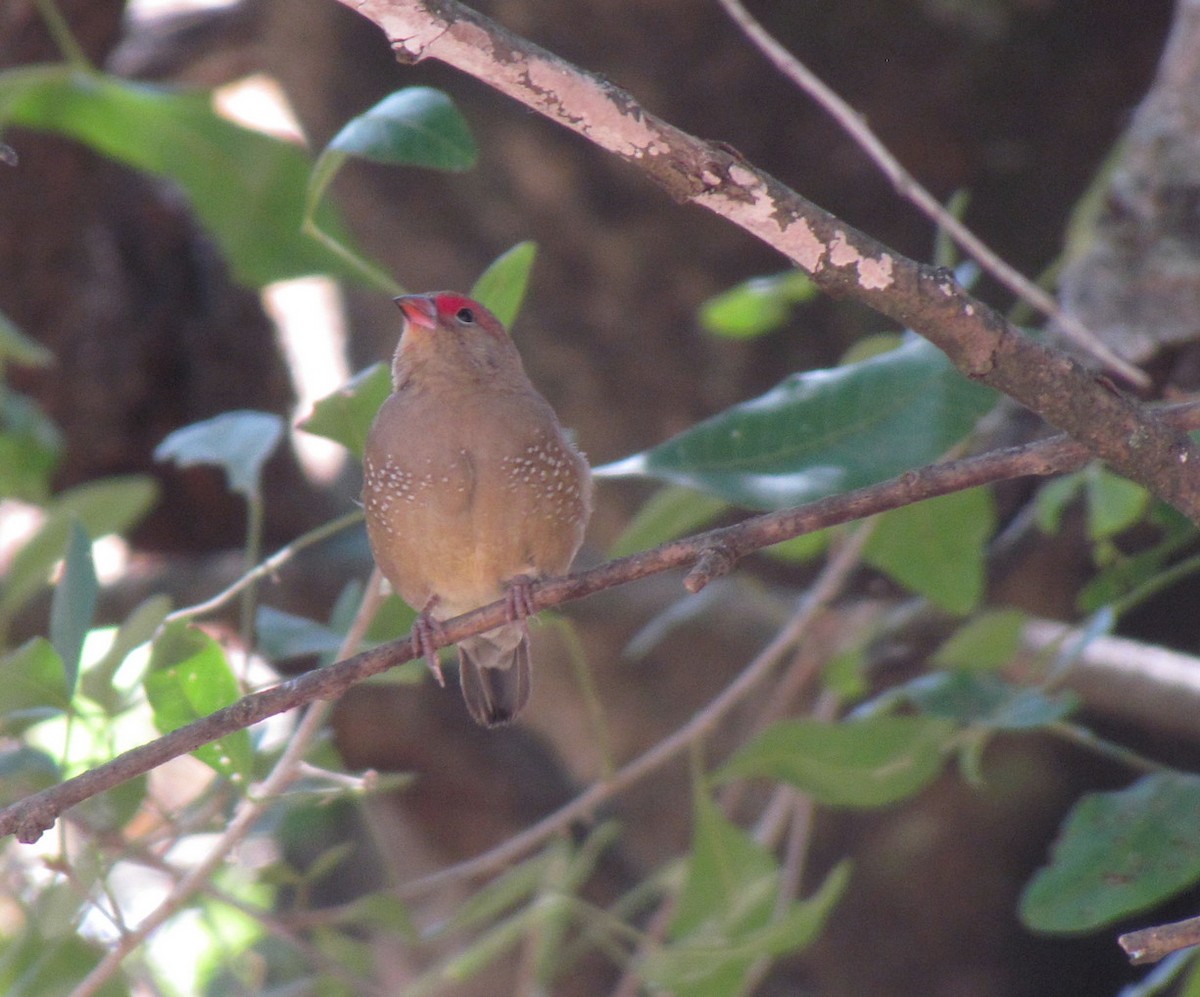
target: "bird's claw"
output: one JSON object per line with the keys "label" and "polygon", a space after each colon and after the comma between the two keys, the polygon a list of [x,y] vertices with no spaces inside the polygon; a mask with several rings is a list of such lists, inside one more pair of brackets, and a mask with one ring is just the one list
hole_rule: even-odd
{"label": "bird's claw", "polygon": [[535,608],[532,597],[532,585],[534,580],[526,576],[517,576],[506,583],[505,601],[506,605],[506,616],[509,622],[523,621],[535,613]]}
{"label": "bird's claw", "polygon": [[425,659],[428,667],[439,686],[446,687],[445,679],[440,667],[438,652],[442,628],[440,622],[431,617],[428,605],[425,610],[419,614],[414,622],[412,637],[412,646],[414,657]]}

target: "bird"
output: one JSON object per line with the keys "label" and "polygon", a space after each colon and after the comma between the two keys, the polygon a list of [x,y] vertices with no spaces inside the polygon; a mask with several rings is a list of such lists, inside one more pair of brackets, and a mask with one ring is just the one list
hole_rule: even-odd
{"label": "bird", "polygon": [[493,727],[511,722],[528,702],[531,686],[528,618],[532,611],[529,586],[536,580],[566,574],[583,540],[592,505],[592,480],[587,460],[566,436],[552,407],[530,382],[517,349],[502,323],[485,306],[457,292],[443,291],[394,298],[403,315],[403,329],[392,363],[392,390],[372,422],[365,444],[362,497],[368,538],[376,564],[395,592],[418,613],[413,639],[414,653],[426,657],[436,679],[444,685],[432,641],[442,621],[505,598],[508,623],[459,642],[459,681],[468,712],[481,726]]}

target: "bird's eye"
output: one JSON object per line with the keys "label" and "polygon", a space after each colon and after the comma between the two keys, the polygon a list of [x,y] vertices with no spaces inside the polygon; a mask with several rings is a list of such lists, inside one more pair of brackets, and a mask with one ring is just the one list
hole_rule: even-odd
{"label": "bird's eye", "polygon": [[463,324],[474,324],[475,320],[475,315],[472,309],[465,307],[458,309],[456,315],[456,319]]}

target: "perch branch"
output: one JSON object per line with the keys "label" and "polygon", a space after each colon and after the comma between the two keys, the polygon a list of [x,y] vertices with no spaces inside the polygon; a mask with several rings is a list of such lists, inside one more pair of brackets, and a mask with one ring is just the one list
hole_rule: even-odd
{"label": "perch branch", "polygon": [[[1090,457],[1084,445],[1061,435],[1033,443],[915,470],[883,483],[790,509],[754,517],[735,525],[687,537],[565,577],[538,582],[530,591],[533,608],[538,611],[664,571],[714,562],[708,552],[718,550],[722,568],[758,549],[807,533],[955,491],[1016,477],[1061,473],[1078,468]],[[15,834],[21,842],[32,843],[68,808],[214,740],[306,703],[337,698],[351,685],[412,659],[411,638],[405,637],[247,696],[225,708],[124,753],[106,763],[0,810],[0,837]],[[450,645],[506,622],[506,602],[502,600],[445,622],[436,635],[438,645]],[[1164,421],[1181,430],[1200,425],[1200,403],[1188,403],[1161,410]],[[695,592],[704,580],[689,576],[685,583]]]}
{"label": "perch branch", "polygon": [[1200,450],[1191,440],[1064,353],[1031,339],[990,307],[970,296],[948,271],[911,261],[808,201],[725,145],[700,140],[647,112],[630,94],[542,49],[453,0],[339,0],[382,27],[400,61],[411,64],[431,57],[461,70],[622,158],[659,183],[676,201],[698,205],[724,217],[783,253],[824,291],[836,297],[849,296],[910,327],[938,346],[965,375],[1006,393],[1082,443],[1090,450],[1200,524]]}

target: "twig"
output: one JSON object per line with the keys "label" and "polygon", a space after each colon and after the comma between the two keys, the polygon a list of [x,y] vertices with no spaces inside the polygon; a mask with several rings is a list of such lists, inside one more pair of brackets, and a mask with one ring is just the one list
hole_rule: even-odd
{"label": "twig", "polygon": [[[130,932],[123,934],[96,966],[72,992],[71,997],[93,997],[118,970],[123,959],[179,910],[197,892],[205,888],[214,874],[277,798],[300,775],[300,764],[323,724],[329,704],[322,702],[311,704],[304,714],[271,772],[254,793],[243,799],[228,826],[206,856],[180,879],[165,899]],[[379,605],[381,576],[376,568],[340,650],[340,654],[349,654],[360,645]]]}
{"label": "twig", "polygon": [[1118,943],[1130,958],[1131,963],[1136,965],[1154,963],[1181,949],[1200,944],[1200,916],[1185,920],[1152,927],[1124,934],[1118,937]]}
{"label": "twig", "polygon": [[783,46],[750,14],[739,0],[718,0],[733,21],[780,72],[806,93],[844,129],[889,180],[898,194],[907,199],[952,237],[956,243],[1004,286],[1055,322],[1065,335],[1112,370],[1141,388],[1149,387],[1150,380],[1146,373],[1118,355],[1077,319],[1064,311],[1053,297],[1006,262],[945,207],[907,171],[859,114]]}
{"label": "twig", "polygon": [[[563,578],[544,581],[532,587],[531,599],[535,612],[664,571],[694,565],[713,546],[724,546],[741,558],[754,551],[793,537],[955,491],[1015,477],[1060,473],[1080,467],[1089,457],[1084,446],[1061,435],[1043,441],[912,471],[883,483],[788,510],[757,516],[736,525],[688,537]],[[21,842],[33,843],[67,808],[228,734],[317,699],[333,700],[355,683],[412,659],[411,638],[405,637],[247,696],[208,716],[122,754],[111,761],[0,810],[0,837],[15,833]],[[443,646],[502,625],[508,617],[504,599],[443,623],[436,638]],[[1184,429],[1200,424],[1200,402],[1162,409],[1163,418]]]}
{"label": "twig", "polygon": [[197,617],[212,612],[226,604],[246,588],[261,579],[275,573],[292,558],[306,548],[322,541],[361,520],[363,516],[362,510],[355,510],[311,530],[291,542],[239,578],[224,590],[203,602],[173,611],[166,618],[167,622]]}
{"label": "twig", "polygon": [[381,26],[402,63],[432,58],[452,65],[627,161],[663,186],[679,202],[699,205],[729,220],[785,255],[823,290],[837,297],[849,296],[910,327],[939,347],[965,375],[1006,393],[1082,443],[1087,449],[1200,524],[1200,446],[1118,391],[1107,378],[1091,373],[1063,352],[1033,340],[989,306],[967,294],[949,271],[918,263],[899,254],[800,196],[729,148],[694,137],[649,113],[627,92],[564,61],[453,0],[339,0]]}

